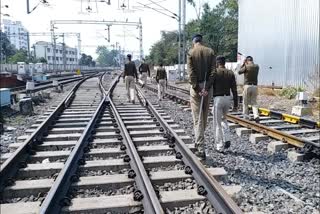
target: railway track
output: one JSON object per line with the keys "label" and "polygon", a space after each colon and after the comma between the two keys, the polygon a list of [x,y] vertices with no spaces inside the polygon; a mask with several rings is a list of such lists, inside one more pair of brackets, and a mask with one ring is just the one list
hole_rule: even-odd
{"label": "railway track", "polygon": [[[55,109],[51,111],[29,131],[30,135],[20,139],[19,143],[11,145],[12,153],[3,155],[0,174],[1,178],[1,213],[127,213],[131,212],[140,213],[164,213],[171,209],[175,210],[181,207],[197,203],[208,203],[210,207],[219,213],[243,213],[229,195],[239,186],[221,186],[217,179],[227,173],[221,168],[205,168],[193,154],[194,146],[190,137],[185,135],[184,131],[158,106],[147,100],[141,90],[137,89],[139,103],[135,104],[127,103],[123,83],[117,78],[111,81],[103,81],[106,77],[97,76],[83,79]],[[195,205],[194,209],[201,209]]]}
{"label": "railway track", "polygon": [[[303,154],[315,153],[319,154],[320,150],[320,126],[319,122],[312,121],[294,116],[276,112],[263,108],[259,108],[260,118],[261,120],[259,124],[249,120],[245,120],[241,112],[230,113],[227,117],[230,127],[235,128],[238,135],[241,136],[244,134],[250,134],[250,138],[251,142],[256,143],[261,140],[266,140],[271,137],[276,140],[269,143],[269,151],[274,152],[293,146],[293,147],[297,148],[298,154],[292,151],[289,156],[300,160],[303,158]],[[166,93],[167,97],[182,105],[182,108],[187,111],[191,111],[189,104],[189,91],[172,85],[168,85]],[[157,89],[153,81],[153,84],[144,87],[156,93]]]}

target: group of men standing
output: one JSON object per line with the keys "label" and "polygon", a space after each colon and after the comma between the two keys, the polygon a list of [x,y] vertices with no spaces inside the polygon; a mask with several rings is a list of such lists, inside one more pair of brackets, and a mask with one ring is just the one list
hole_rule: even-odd
{"label": "group of men standing", "polygon": [[[126,85],[127,94],[128,102],[132,102],[134,105],[135,101],[135,78],[138,83],[139,80],[137,70],[135,64],[132,60],[132,55],[128,53],[127,58],[127,62],[125,65],[124,70],[123,79]],[[167,76],[166,71],[161,63],[158,69],[157,68],[156,76],[156,80],[158,84],[158,98],[160,102],[164,97],[165,90],[167,83]],[[138,69],[140,74],[141,85],[142,89],[146,84],[147,82],[147,78],[150,77],[150,70],[149,65],[145,62],[144,58]]]}
{"label": "group of men standing", "polygon": [[[202,40],[202,35],[196,34],[192,39],[193,46],[187,56],[187,60],[190,88],[190,97],[195,136],[196,151],[196,155],[202,159],[206,159],[205,148],[205,141],[204,134],[207,124],[210,102],[213,96],[213,105],[212,107],[214,142],[216,150],[220,152],[230,147],[229,128],[227,121],[226,116],[231,106],[233,99],[233,111],[238,110],[238,99],[236,79],[234,73],[225,67],[226,60],[224,56],[216,56],[213,50],[203,45]],[[244,74],[243,110],[245,117],[249,119],[249,114],[248,105],[251,105],[254,113],[254,120],[259,121],[258,109],[256,105],[257,91],[257,79],[259,70],[259,66],[254,64],[252,56],[248,56],[240,69],[239,74]]]}
{"label": "group of men standing", "polygon": [[[193,46],[187,56],[187,60],[190,88],[190,100],[195,133],[196,155],[202,159],[206,159],[205,148],[205,139],[204,135],[207,124],[210,102],[213,99],[212,113],[213,117],[213,124],[214,142],[216,150],[221,152],[230,147],[231,143],[229,137],[229,128],[226,116],[233,102],[233,111],[237,111],[238,107],[238,99],[236,78],[233,72],[225,67],[226,59],[224,56],[216,56],[213,50],[203,45],[202,41],[203,39],[202,35],[196,34],[192,39]],[[244,74],[243,109],[244,119],[252,119],[259,123],[259,115],[256,101],[258,92],[257,89],[259,66],[253,62],[252,56],[247,56],[238,73],[239,74]],[[125,65],[124,74],[123,78],[126,84],[127,93],[128,97],[128,101],[134,103],[134,93],[135,83],[134,79],[138,81],[138,76],[135,64],[131,60],[131,55],[127,54],[128,61]],[[160,102],[164,97],[164,93],[167,82],[167,74],[161,63],[156,73],[156,80],[158,84],[158,97]],[[150,76],[150,70],[148,65],[143,61],[139,68],[141,79],[142,87],[146,86],[147,76]],[[249,104],[252,108],[253,112],[253,118],[249,118]]]}

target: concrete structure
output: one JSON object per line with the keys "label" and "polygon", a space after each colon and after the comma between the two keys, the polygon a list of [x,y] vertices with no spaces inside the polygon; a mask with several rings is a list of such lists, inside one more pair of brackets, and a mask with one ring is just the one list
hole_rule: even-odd
{"label": "concrete structure", "polygon": [[20,49],[28,50],[29,44],[28,32],[26,28],[23,26],[21,21],[14,21],[7,19],[3,19],[1,22],[1,30],[5,33],[6,33],[9,40],[10,40],[11,44],[15,46],[15,48],[19,50]]}
{"label": "concrete structure", "polygon": [[320,44],[319,40],[320,24],[319,16],[320,1],[318,0],[255,0],[238,0],[239,6],[238,52],[247,55],[251,55],[260,66],[259,84],[264,85],[271,85],[273,81],[277,85],[285,86],[290,85],[314,88],[319,87],[319,68],[320,52],[319,54]]}
{"label": "concrete structure", "polygon": [[[32,54],[37,58],[41,58],[41,57],[45,58],[48,62],[48,64],[53,64],[54,51],[53,44],[48,42],[43,41],[39,41],[34,44],[33,49],[34,49]],[[65,45],[66,55],[66,64],[69,65],[73,65],[78,64],[78,56],[77,49],[66,46]],[[64,55],[63,52],[63,45],[59,43],[56,44],[55,55],[56,58],[55,63],[57,65],[62,65],[64,61],[63,60]]]}

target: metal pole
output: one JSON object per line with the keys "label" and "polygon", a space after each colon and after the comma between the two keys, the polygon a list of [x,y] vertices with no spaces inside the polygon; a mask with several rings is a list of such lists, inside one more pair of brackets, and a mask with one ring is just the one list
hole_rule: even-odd
{"label": "metal pole", "polygon": [[143,38],[142,25],[141,18],[139,18],[139,39],[140,45],[139,43],[140,47],[139,45],[140,51],[140,61],[142,61],[143,57]]}
{"label": "metal pole", "polygon": [[186,32],[185,28],[186,24],[186,0],[182,0],[182,9],[183,7],[182,14],[183,12],[182,19],[182,31],[183,35],[182,42],[183,40],[182,49],[182,62],[183,66],[182,71],[182,78],[184,81],[185,77],[185,67],[186,61],[185,63],[186,59]]}
{"label": "metal pole", "polygon": [[29,4],[29,0],[26,0],[27,6],[27,14],[31,13],[29,12],[30,10]]}
{"label": "metal pole", "polygon": [[62,34],[63,40],[63,45],[62,43],[63,47],[63,62],[64,72],[66,72],[66,48],[65,41],[65,37],[64,33]]}
{"label": "metal pole", "polygon": [[77,34],[78,40],[78,59],[82,58],[81,57],[81,34],[79,33]]}
{"label": "metal pole", "polygon": [[179,0],[179,10],[178,17],[179,15],[178,20],[179,18],[178,23],[178,30],[179,28],[178,37],[178,47],[179,45],[178,50],[178,73],[180,81],[181,79],[181,0]]}
{"label": "metal pole", "polygon": [[108,41],[110,44],[110,26],[109,24],[107,30],[108,28]]}
{"label": "metal pole", "polygon": [[28,43],[27,45],[28,57],[29,62],[31,58],[30,49],[30,39],[29,32],[27,32],[27,41]]}

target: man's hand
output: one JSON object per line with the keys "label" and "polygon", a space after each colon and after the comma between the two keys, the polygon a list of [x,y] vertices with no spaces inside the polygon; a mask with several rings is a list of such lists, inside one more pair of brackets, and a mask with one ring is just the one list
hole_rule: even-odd
{"label": "man's hand", "polygon": [[200,96],[207,96],[208,95],[208,91],[206,89],[202,89],[199,93]]}

